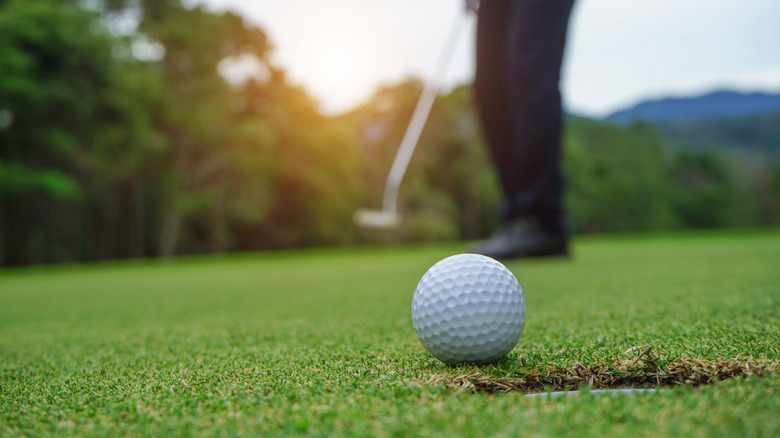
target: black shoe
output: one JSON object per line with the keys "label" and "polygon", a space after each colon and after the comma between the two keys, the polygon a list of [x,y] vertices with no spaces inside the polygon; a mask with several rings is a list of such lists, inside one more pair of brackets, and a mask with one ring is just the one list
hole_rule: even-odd
{"label": "black shoe", "polygon": [[568,236],[563,232],[556,233],[545,230],[534,220],[524,218],[512,221],[489,238],[469,248],[471,252],[484,255],[496,259],[505,259],[550,256],[565,256],[569,254],[568,247]]}

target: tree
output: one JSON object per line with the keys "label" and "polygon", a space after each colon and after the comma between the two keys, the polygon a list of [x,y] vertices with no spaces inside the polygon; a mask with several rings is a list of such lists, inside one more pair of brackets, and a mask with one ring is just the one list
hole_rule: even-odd
{"label": "tree", "polygon": [[228,58],[247,54],[266,64],[269,47],[264,33],[231,13],[213,14],[200,7],[187,8],[178,1],[141,1],[140,21],[137,32],[146,40],[161,46],[165,54],[154,64],[162,76],[163,86],[157,117],[157,127],[168,141],[166,151],[156,163],[158,176],[156,198],[159,203],[159,253],[167,257],[179,252],[223,251],[231,248],[232,221],[257,221],[267,212],[270,204],[270,185],[276,145],[273,131],[261,120],[247,120],[236,106],[241,96],[219,73],[219,64]]}
{"label": "tree", "polygon": [[621,128],[589,121],[572,119],[567,122],[564,139],[564,172],[566,176],[566,207],[573,231],[579,233],[589,233],[611,231],[644,231],[670,229],[677,226],[677,221],[669,201],[670,191],[667,175],[669,154],[661,137],[647,125],[638,124],[628,128]]}
{"label": "tree", "polygon": [[[97,14],[53,1],[16,1],[6,1],[0,8],[0,110],[8,121],[0,131],[0,167],[4,168],[5,182],[2,191],[2,225],[0,229],[6,247],[4,264],[15,264],[78,260],[82,257],[112,258],[119,255],[116,236],[117,210],[111,193],[122,178],[133,172],[147,150],[158,143],[151,132],[149,120],[136,103],[143,100],[134,71],[118,69],[112,53],[114,39],[101,24]],[[87,232],[98,238],[82,238]]]}
{"label": "tree", "polygon": [[671,173],[675,185],[674,198],[674,206],[684,225],[691,228],[716,227],[740,225],[751,222],[749,211],[751,207],[744,192],[735,184],[732,173],[721,156],[712,151],[703,150],[701,151],[681,151],[676,157]]}

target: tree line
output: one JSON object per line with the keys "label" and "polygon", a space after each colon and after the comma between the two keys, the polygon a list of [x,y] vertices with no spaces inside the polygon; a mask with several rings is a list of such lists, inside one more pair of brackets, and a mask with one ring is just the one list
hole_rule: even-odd
{"label": "tree line", "polygon": [[[458,87],[437,100],[402,188],[400,207],[405,219],[400,229],[385,234],[361,230],[352,225],[352,212],[362,206],[380,207],[384,179],[422,87],[413,79],[381,88],[365,104],[340,117],[324,117],[318,110],[318,103],[286,77],[284,70],[270,61],[272,49],[265,32],[236,15],[187,6],[180,0],[1,0],[0,5],[0,265],[55,263],[328,245],[473,239],[485,236],[498,225],[495,207],[501,196],[474,111],[470,87]],[[564,143],[568,187],[567,204],[575,233],[659,230],[694,227],[771,225],[780,222],[780,172],[770,165],[731,153],[672,149],[648,126],[617,127],[576,119],[567,121]],[[240,81],[226,80],[225,66],[248,60],[256,66],[255,74]]]}

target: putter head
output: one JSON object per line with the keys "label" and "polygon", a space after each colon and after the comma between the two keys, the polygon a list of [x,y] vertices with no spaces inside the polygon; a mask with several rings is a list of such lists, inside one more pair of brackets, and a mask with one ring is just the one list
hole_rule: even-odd
{"label": "putter head", "polygon": [[353,219],[356,225],[363,228],[384,229],[393,229],[398,227],[401,221],[399,216],[397,213],[383,210],[363,209],[359,209],[353,214]]}

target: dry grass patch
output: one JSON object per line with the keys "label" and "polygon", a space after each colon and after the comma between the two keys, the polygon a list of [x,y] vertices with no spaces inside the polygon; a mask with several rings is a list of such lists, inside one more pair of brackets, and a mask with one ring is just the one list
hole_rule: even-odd
{"label": "dry grass patch", "polygon": [[525,393],[536,393],[551,390],[556,391],[575,390],[585,387],[597,389],[646,388],[667,387],[685,385],[698,386],[741,377],[775,375],[780,374],[780,360],[756,359],[752,357],[738,357],[730,359],[713,361],[701,359],[664,359],[654,355],[651,348],[647,348],[641,355],[632,360],[622,359],[609,364],[601,364],[589,366],[577,363],[567,368],[549,365],[524,371],[520,369],[516,371],[518,378],[498,378],[475,372],[459,375],[435,375],[423,383],[434,385],[442,385],[454,390],[490,393],[519,391]]}

